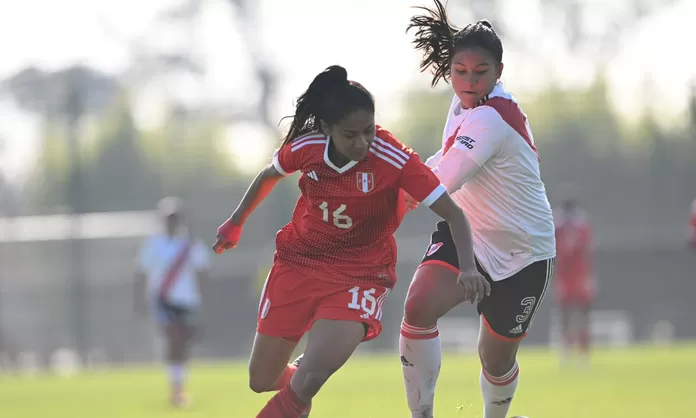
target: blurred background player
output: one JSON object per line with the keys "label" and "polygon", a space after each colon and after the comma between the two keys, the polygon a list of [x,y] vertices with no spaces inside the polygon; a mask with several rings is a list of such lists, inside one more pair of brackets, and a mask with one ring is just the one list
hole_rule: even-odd
{"label": "blurred background player", "polygon": [[573,352],[577,349],[585,362],[589,361],[591,339],[590,320],[590,311],[591,305],[596,295],[596,287],[595,280],[592,270],[591,254],[592,250],[592,229],[585,212],[579,208],[574,197],[566,197],[560,207],[555,213],[555,231],[557,250],[555,289],[561,315],[561,357],[563,364]]}
{"label": "blurred background player", "polygon": [[[299,418],[308,416],[312,399],[334,372],[341,368],[361,342],[375,338],[381,331],[382,306],[395,282],[396,243],[393,235],[403,217],[402,189],[449,222],[456,231],[453,236],[462,265],[459,281],[470,289],[467,297],[474,299],[487,293],[487,284],[475,268],[471,232],[465,216],[448,195],[445,188],[414,151],[401,143],[387,131],[375,125],[375,106],[373,97],[362,85],[348,80],[346,70],[339,66],[331,66],[317,76],[298,100],[293,121],[282,145],[269,165],[256,177],[232,216],[220,227],[214,248],[217,253],[236,246],[245,221],[282,178],[297,171],[302,173],[299,182],[301,193],[290,222],[277,233],[275,259],[259,304],[257,333],[252,350],[249,368],[250,386],[256,392],[279,391],[258,414],[256,418]],[[287,363],[298,342],[308,330],[309,338],[301,362]]]}
{"label": "blurred background player", "polygon": [[163,231],[146,239],[140,249],[137,261],[136,286],[136,309],[142,313],[149,311],[153,316],[166,341],[165,356],[169,370],[170,390],[170,402],[175,406],[183,406],[186,402],[185,386],[187,375],[187,363],[197,324],[197,315],[201,302],[201,283],[207,279],[209,272],[209,249],[199,240],[195,238],[185,224],[184,220],[183,203],[179,198],[168,197],[161,200],[158,205],[158,213],[163,223]]}
{"label": "blurred background player", "polygon": [[[541,176],[538,156],[532,133],[526,117],[511,94],[506,91],[501,81],[503,48],[501,41],[489,22],[481,21],[459,30],[449,23],[443,3],[436,1],[434,9],[422,8],[426,13],[412,18],[408,29],[415,29],[415,47],[423,52],[420,70],[432,69],[434,86],[441,80],[451,83],[454,95],[442,136],[442,147],[427,163],[471,221],[477,265],[491,285],[491,295],[477,301],[480,320],[478,351],[482,367],[479,379],[484,405],[484,418],[505,418],[516,393],[519,371],[517,352],[546,294],[553,275],[555,259],[555,246],[553,216]],[[466,299],[464,289],[456,282],[461,263],[453,249],[451,235],[456,232],[454,225],[439,222],[420,265],[417,269],[408,292],[401,331],[400,352],[409,408],[413,417],[433,417],[435,388],[442,361],[441,345],[437,323],[439,319]]]}

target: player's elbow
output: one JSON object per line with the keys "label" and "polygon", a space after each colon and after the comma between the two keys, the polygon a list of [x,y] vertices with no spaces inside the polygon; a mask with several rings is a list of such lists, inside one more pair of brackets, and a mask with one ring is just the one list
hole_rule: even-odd
{"label": "player's elbow", "polygon": [[258,177],[263,180],[279,179],[283,177],[283,174],[279,172],[276,168],[273,163],[270,163],[260,172]]}
{"label": "player's elbow", "polygon": [[434,212],[450,224],[458,224],[466,221],[466,218],[462,210],[452,199],[449,194],[445,193],[433,203],[430,207]]}

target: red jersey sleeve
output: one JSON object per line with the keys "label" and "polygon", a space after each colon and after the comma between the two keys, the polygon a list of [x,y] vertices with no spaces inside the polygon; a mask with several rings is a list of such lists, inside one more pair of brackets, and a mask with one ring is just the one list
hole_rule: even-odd
{"label": "red jersey sleeve", "polygon": [[390,132],[378,127],[377,136],[382,142],[388,143],[388,146],[398,151],[396,155],[407,158],[402,168],[398,181],[398,186],[419,202],[429,207],[433,203],[440,197],[447,192],[446,188],[428,166],[423,163],[417,153],[412,149],[406,146],[396,139]]}
{"label": "red jersey sleeve", "polygon": [[404,166],[400,178],[400,187],[407,193],[415,199],[428,207],[443,195],[447,193],[446,187],[442,185],[439,179],[431,170],[431,169],[422,162],[418,154],[411,150],[410,158]]}
{"label": "red jersey sleeve", "polygon": [[272,163],[275,169],[283,176],[287,176],[299,170],[301,161],[301,150],[293,151],[292,143],[289,143],[274,152]]}

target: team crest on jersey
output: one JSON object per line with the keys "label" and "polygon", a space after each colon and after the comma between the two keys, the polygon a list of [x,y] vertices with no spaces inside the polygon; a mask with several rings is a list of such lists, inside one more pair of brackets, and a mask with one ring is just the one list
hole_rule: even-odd
{"label": "team crest on jersey", "polygon": [[374,177],[373,173],[361,172],[357,172],[357,180],[356,182],[358,189],[364,193],[368,193],[373,190],[374,186]]}
{"label": "team crest on jersey", "polygon": [[430,256],[439,250],[443,245],[442,241],[437,243],[435,243],[430,246],[426,254],[426,256]]}

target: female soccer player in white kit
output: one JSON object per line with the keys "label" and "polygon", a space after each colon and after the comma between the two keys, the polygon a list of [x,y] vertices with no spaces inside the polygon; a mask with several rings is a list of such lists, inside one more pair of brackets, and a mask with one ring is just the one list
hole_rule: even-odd
{"label": "female soccer player in white kit", "polygon": [[442,79],[450,82],[455,94],[447,117],[441,149],[427,162],[471,221],[478,268],[491,284],[490,296],[466,297],[467,288],[457,282],[458,261],[447,222],[439,222],[409,289],[401,331],[400,351],[409,407],[413,417],[432,417],[435,387],[441,364],[441,350],[437,320],[463,301],[477,302],[480,319],[478,350],[482,366],[480,383],[484,404],[484,418],[505,418],[517,388],[519,371],[516,356],[519,344],[524,337],[546,293],[553,274],[555,255],[554,221],[540,173],[538,156],[527,119],[515,100],[504,88],[500,78],[503,70],[501,41],[487,21],[480,21],[457,31],[448,21],[444,6],[437,0],[435,9],[424,8],[426,15],[413,17],[408,29],[416,29],[415,46],[424,53],[420,69],[433,69],[433,86]]}
{"label": "female soccer player in white kit", "polygon": [[202,241],[194,238],[184,224],[182,202],[177,198],[169,197],[161,200],[158,205],[158,210],[163,222],[163,230],[145,240],[139,251],[137,263],[135,298],[137,310],[141,312],[149,310],[166,340],[166,359],[169,367],[170,389],[170,402],[176,407],[185,406],[187,399],[185,392],[187,368],[191,347],[198,323],[197,314],[201,304],[200,284],[208,278],[210,265],[209,251]]}

